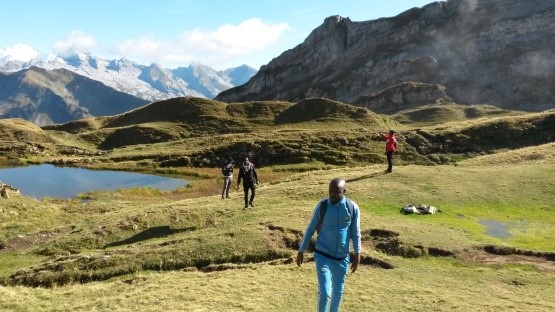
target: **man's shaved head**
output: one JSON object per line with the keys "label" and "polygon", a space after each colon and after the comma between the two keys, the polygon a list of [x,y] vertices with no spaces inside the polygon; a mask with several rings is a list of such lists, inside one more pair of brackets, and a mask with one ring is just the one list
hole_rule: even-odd
{"label": "man's shaved head", "polygon": [[346,182],[344,179],[339,178],[335,178],[331,180],[329,185],[330,187],[339,188],[345,188]]}
{"label": "man's shaved head", "polygon": [[342,199],[346,191],[346,187],[345,189],[346,184],[345,180],[340,178],[335,178],[330,181],[329,188],[329,196],[332,202],[336,203]]}

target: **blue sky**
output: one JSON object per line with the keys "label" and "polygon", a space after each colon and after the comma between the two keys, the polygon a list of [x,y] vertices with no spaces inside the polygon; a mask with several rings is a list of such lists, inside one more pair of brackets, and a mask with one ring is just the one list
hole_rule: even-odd
{"label": "blue sky", "polygon": [[257,69],[285,51],[303,42],[313,29],[321,25],[326,17],[336,15],[348,17],[353,21],[364,21],[393,16],[414,7],[421,7],[434,1],[430,0],[280,0],[243,0],[239,1],[225,0],[0,0],[0,52],[19,44],[27,45],[46,53],[60,54],[69,49],[86,50],[99,57],[110,59],[126,58],[145,65],[155,62],[167,68],[186,66],[192,62],[199,62],[220,70],[245,64]]}

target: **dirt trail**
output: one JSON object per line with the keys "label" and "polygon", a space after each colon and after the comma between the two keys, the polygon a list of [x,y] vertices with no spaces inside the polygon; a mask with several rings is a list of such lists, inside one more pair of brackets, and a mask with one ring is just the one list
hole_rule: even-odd
{"label": "dirt trail", "polygon": [[29,235],[20,235],[7,241],[3,246],[0,246],[0,252],[7,251],[19,251],[27,249],[27,248],[47,242],[61,236],[63,232],[59,231],[54,232],[41,232]]}
{"label": "dirt trail", "polygon": [[555,261],[551,261],[547,259],[540,257],[531,256],[515,254],[503,255],[497,255],[488,253],[482,250],[472,251],[463,253],[457,256],[462,260],[466,262],[489,265],[502,265],[510,263],[516,263],[526,265],[531,265],[535,267],[539,270],[543,272],[555,272]]}

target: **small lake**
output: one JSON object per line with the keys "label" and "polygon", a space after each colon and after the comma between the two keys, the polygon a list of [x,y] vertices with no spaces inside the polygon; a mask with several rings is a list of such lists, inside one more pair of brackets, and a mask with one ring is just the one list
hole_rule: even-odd
{"label": "small lake", "polygon": [[20,189],[21,194],[39,199],[44,197],[57,198],[74,198],[80,193],[91,191],[124,189],[127,188],[150,187],[165,191],[173,190],[187,185],[187,181],[184,180],[153,175],[127,172],[122,171],[100,170],[93,170],[81,168],[67,167],[58,167],[48,164],[14,168],[0,169],[0,180],[4,183]]}

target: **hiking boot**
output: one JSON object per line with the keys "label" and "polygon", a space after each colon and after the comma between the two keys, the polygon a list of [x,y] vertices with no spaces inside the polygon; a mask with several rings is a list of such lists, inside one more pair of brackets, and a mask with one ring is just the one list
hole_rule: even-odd
{"label": "hiking boot", "polygon": [[247,205],[243,208],[245,209],[249,209],[248,205]]}
{"label": "hiking boot", "polygon": [[254,207],[254,206],[253,202],[251,202],[248,204],[252,207]]}

